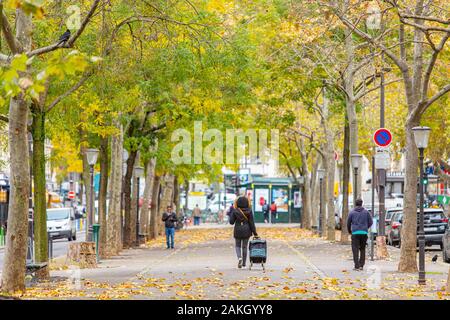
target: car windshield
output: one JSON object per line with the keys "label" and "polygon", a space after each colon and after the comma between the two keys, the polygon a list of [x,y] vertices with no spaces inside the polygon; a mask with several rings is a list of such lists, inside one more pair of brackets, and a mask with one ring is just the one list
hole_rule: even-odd
{"label": "car windshield", "polygon": [[445,217],[443,213],[441,212],[424,212],[424,218],[425,220],[429,220],[431,222],[441,222]]}
{"label": "car windshield", "polygon": [[71,211],[66,209],[63,209],[59,210],[55,210],[47,211],[47,219],[48,221],[57,220],[63,220],[68,218],[69,216],[69,211]]}
{"label": "car windshield", "polygon": [[393,216],[392,219],[393,220],[396,222],[399,222],[402,218],[403,215],[401,214],[397,214]]}
{"label": "car windshield", "polygon": [[396,210],[390,210],[386,211],[386,219],[392,219],[392,218],[394,214],[402,212],[403,211],[398,209]]}

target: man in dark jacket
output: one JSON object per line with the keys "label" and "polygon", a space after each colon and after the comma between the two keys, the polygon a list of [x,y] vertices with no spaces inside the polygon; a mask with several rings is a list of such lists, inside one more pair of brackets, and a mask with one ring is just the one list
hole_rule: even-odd
{"label": "man in dark jacket", "polygon": [[172,211],[172,207],[170,205],[168,206],[167,207],[167,211],[163,214],[162,219],[165,223],[165,231],[166,237],[167,249],[174,249],[174,243],[175,225],[177,221],[177,219],[176,214]]}
{"label": "man in dark jacket", "polygon": [[362,199],[357,199],[355,203],[356,207],[350,212],[347,222],[347,229],[350,235],[351,233],[352,245],[352,249],[354,264],[355,265],[354,270],[363,270],[365,262],[365,250],[368,237],[368,230],[372,225],[373,221],[371,216],[369,212],[362,206],[363,202]]}

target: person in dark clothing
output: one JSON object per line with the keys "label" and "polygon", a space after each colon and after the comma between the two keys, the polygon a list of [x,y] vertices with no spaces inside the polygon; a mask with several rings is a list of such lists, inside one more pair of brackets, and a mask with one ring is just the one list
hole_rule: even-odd
{"label": "person in dark clothing", "polygon": [[269,219],[269,204],[268,206],[266,199],[264,202],[264,206],[263,204],[262,209],[264,217],[264,222],[267,223],[268,223]]}
{"label": "person in dark clothing", "polygon": [[277,206],[275,202],[276,201],[272,201],[270,208],[271,216],[272,220],[271,218],[271,223],[274,224],[276,223],[277,213]]}
{"label": "person in dark clothing", "polygon": [[354,264],[355,265],[354,270],[363,270],[365,262],[365,253],[366,245],[368,237],[368,230],[372,225],[373,221],[371,216],[369,212],[362,206],[363,202],[362,199],[357,199],[355,203],[356,207],[350,212],[347,222],[347,229],[350,235],[351,233],[352,245],[352,249]]}
{"label": "person in dark clothing", "polygon": [[236,199],[234,207],[231,212],[230,217],[230,224],[234,224],[234,228],[235,248],[238,259],[238,268],[246,267],[246,263],[249,239],[252,235],[257,236],[256,227],[255,228],[254,218],[250,207],[248,198],[244,196],[241,196]]}
{"label": "person in dark clothing", "polygon": [[175,212],[172,211],[171,205],[167,206],[167,211],[163,214],[162,219],[165,223],[165,231],[166,237],[167,249],[174,249],[174,240],[175,228],[177,220],[177,216],[176,216]]}

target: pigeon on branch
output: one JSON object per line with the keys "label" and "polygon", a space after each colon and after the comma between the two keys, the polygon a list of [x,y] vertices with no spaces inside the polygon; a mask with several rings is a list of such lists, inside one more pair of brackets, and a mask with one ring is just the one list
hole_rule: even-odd
{"label": "pigeon on branch", "polygon": [[69,39],[71,35],[71,31],[69,30],[65,30],[67,31],[63,33],[59,39],[58,45],[60,45],[67,42]]}

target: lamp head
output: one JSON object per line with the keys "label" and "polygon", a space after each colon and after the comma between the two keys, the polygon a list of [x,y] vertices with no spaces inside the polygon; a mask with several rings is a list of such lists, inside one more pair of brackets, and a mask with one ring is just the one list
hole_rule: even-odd
{"label": "lamp head", "polygon": [[323,179],[325,176],[325,169],[318,169],[317,171],[318,177],[319,179]]}
{"label": "lamp head", "polygon": [[429,127],[419,126],[420,127],[415,127],[411,130],[413,130],[414,138],[417,148],[422,149],[423,149],[427,148],[429,139],[430,129]]}
{"label": "lamp head", "polygon": [[358,154],[353,154],[351,155],[351,159],[352,167],[355,169],[359,169],[362,165],[362,155]]}
{"label": "lamp head", "polygon": [[143,177],[144,173],[144,168],[139,166],[135,166],[137,167],[134,167],[134,173],[135,177],[139,178]]}
{"label": "lamp head", "polygon": [[90,148],[85,150],[87,158],[87,160],[90,166],[94,166],[96,164],[99,151],[97,150],[99,149],[94,149]]}

